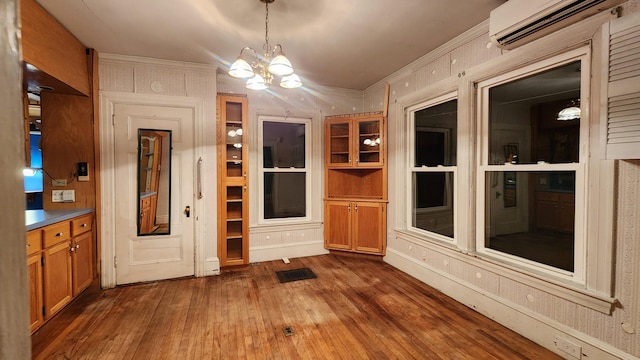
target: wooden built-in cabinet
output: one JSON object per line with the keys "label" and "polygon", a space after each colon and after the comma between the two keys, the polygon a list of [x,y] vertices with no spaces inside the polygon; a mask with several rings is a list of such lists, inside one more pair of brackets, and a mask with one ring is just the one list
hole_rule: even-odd
{"label": "wooden built-in cabinet", "polygon": [[241,265],[248,264],[248,159],[247,133],[248,105],[246,96],[218,94],[217,99],[217,146],[218,180],[218,250],[221,266]]}
{"label": "wooden built-in cabinet", "polygon": [[536,194],[536,211],[537,217],[536,224],[538,229],[542,229],[570,233],[574,233],[575,213],[575,195],[572,193],[556,192],[538,191]]}
{"label": "wooden built-in cabinet", "polygon": [[93,262],[93,239],[92,226],[93,214],[87,214],[27,232],[27,263],[29,275],[31,333],[39,328],[43,323],[60,310],[92,283],[94,275]]}
{"label": "wooden built-in cabinet", "polygon": [[386,213],[387,191],[386,138],[386,119],[381,112],[375,113],[342,115],[327,117],[325,125],[325,245],[326,249],[384,255],[386,247]]}

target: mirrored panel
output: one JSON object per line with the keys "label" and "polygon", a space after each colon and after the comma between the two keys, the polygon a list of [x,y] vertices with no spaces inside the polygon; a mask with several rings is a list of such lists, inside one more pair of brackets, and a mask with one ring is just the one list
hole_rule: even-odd
{"label": "mirrored panel", "polygon": [[170,204],[171,140],[171,130],[143,129],[138,129],[138,162],[137,166],[138,182],[137,190],[138,200],[138,216],[137,223],[138,235],[165,235],[170,234]]}

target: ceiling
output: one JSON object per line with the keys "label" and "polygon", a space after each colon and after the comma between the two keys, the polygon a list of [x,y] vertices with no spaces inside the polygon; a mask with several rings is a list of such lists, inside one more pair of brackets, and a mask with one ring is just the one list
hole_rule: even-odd
{"label": "ceiling", "polygon": [[[280,44],[304,83],[361,90],[366,88],[490,17],[489,12],[507,0],[398,0],[277,0],[269,6],[269,41],[271,45]],[[265,5],[258,0],[182,0],[178,1],[138,0],[36,0],[86,46],[101,52],[217,65],[220,72],[226,72],[244,46],[250,46],[261,52],[265,35]]]}

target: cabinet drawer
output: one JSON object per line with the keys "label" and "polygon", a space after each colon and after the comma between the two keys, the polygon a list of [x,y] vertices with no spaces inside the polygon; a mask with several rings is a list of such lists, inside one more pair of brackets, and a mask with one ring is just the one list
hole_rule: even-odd
{"label": "cabinet drawer", "polygon": [[140,205],[141,209],[148,208],[150,207],[150,197],[146,197],[141,199],[141,203]]}
{"label": "cabinet drawer", "polygon": [[38,230],[34,230],[27,232],[27,255],[31,255],[41,250],[42,248],[42,233],[40,229],[36,229]]}
{"label": "cabinet drawer", "polygon": [[538,200],[547,201],[558,201],[559,195],[559,193],[549,192],[538,192],[537,191],[536,196]]}
{"label": "cabinet drawer", "polygon": [[72,236],[76,236],[91,230],[92,226],[92,214],[88,214],[71,220],[71,226]]}
{"label": "cabinet drawer", "polygon": [[70,239],[70,221],[64,221],[62,222],[47,226],[42,229],[43,237],[43,243],[45,248],[56,244],[66,240]]}

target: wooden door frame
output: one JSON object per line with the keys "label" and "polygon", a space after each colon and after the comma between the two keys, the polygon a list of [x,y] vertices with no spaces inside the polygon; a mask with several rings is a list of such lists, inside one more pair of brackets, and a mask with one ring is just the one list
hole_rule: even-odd
{"label": "wooden door frame", "polygon": [[[101,168],[100,172],[101,186],[100,190],[102,212],[100,216],[101,230],[101,288],[112,288],[116,286],[115,249],[116,245],[115,234],[116,225],[115,202],[115,132],[113,119],[116,104],[151,106],[164,106],[189,108],[194,111],[194,192],[197,191],[197,173],[198,159],[202,159],[202,167],[198,173],[203,174],[215,174],[216,164],[215,146],[209,146],[204,134],[205,124],[205,99],[192,97],[151,95],[114,92],[100,92],[100,99],[100,145]],[[206,257],[207,245],[205,239],[215,238],[217,233],[215,222],[213,226],[205,226],[205,221],[199,221],[200,216],[204,219],[215,219],[216,214],[207,214],[207,209],[215,209],[217,202],[217,194],[215,190],[208,193],[207,189],[216,189],[215,177],[202,176],[200,180],[203,193],[202,198],[194,197],[194,205],[192,209],[192,215],[194,219],[194,270],[195,276],[219,274],[219,259],[216,251],[216,257]]]}

